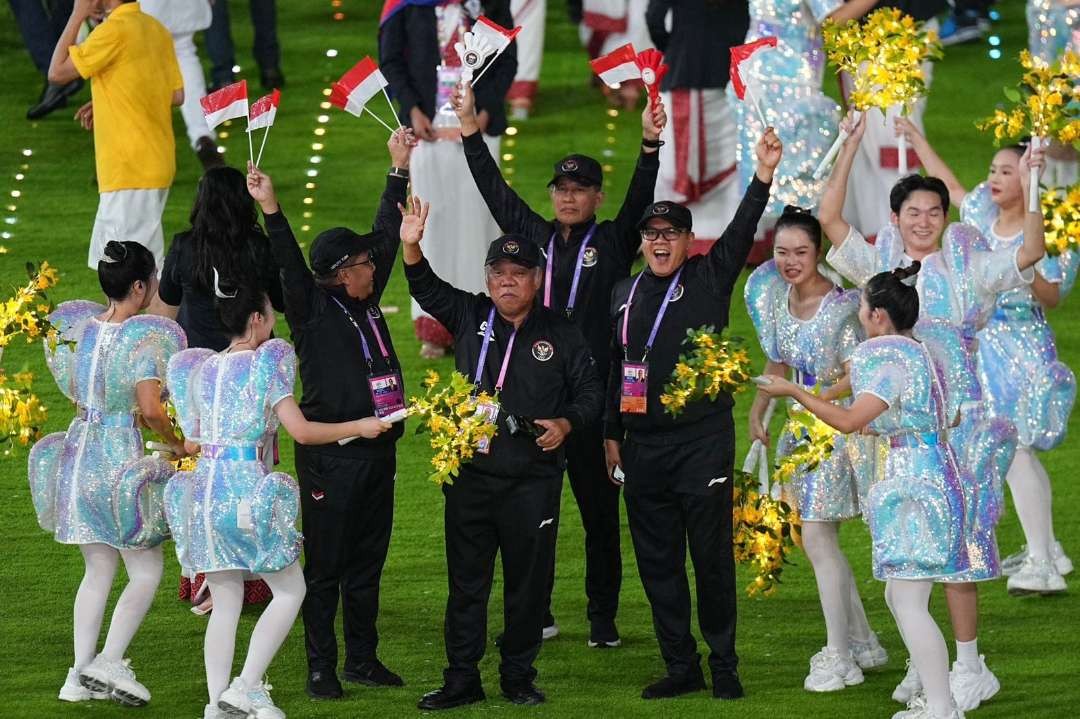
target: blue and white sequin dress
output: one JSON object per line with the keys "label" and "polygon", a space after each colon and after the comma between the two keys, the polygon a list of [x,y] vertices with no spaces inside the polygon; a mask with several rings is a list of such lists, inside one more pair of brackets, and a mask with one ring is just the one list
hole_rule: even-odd
{"label": "blue and white sequin dress", "polygon": [[[811,176],[837,134],[841,108],[821,90],[825,63],[820,27],[823,20],[844,4],[842,0],[750,0],[750,21],[746,43],[770,35],[778,38],[777,48],[757,52],[739,68],[751,93],[755,93],[768,119],[784,143],[784,155],[775,175],[771,200],[765,211],[766,216],[778,216],[786,203],[810,208],[817,206],[827,178],[816,180]],[[749,184],[756,165],[754,149],[764,130],[753,106],[735,99],[729,84],[729,96],[736,110],[737,125],[740,129],[737,153],[741,187]]]}
{"label": "blue and white sequin dress", "polygon": [[[748,279],[743,293],[747,309],[766,357],[771,361],[785,364],[794,370],[796,381],[810,389],[820,382],[823,389],[833,385],[845,374],[844,366],[862,337],[858,320],[859,292],[836,287],[823,297],[815,315],[806,321],[796,318],[789,311],[790,286],[780,275],[772,259],[757,268]],[[785,499],[798,508],[800,518],[805,521],[837,521],[860,515],[859,499],[861,494],[845,448],[850,436],[837,437],[832,456],[812,471],[800,472],[785,489]],[[786,431],[779,441],[777,452],[781,456],[790,452],[796,438]]]}
{"label": "blue and white sequin dress", "polygon": [[858,346],[851,359],[852,389],[855,396],[870,393],[889,405],[868,427],[890,443],[884,467],[870,486],[864,511],[872,535],[873,571],[876,579],[942,580],[965,574],[969,569],[965,531],[965,501],[958,464],[945,432],[950,405],[944,373],[925,345],[907,337],[892,335],[869,339]]}
{"label": "blue and white sequin dress", "polygon": [[293,394],[296,361],[293,349],[285,340],[275,339],[263,343],[257,350],[221,354],[203,348],[187,350],[173,357],[168,366],[168,384],[184,434],[203,448],[194,472],[178,472],[168,484],[165,493],[166,511],[181,566],[190,573],[241,569],[261,574],[278,571],[298,560],[302,538],[295,525],[300,503],[296,482],[287,474],[269,471],[262,459],[262,445],[278,426],[274,405]]}
{"label": "blue and white sequin dress", "polygon": [[[1017,428],[1019,445],[1045,451],[1057,446],[1064,439],[1076,394],[1076,380],[1072,371],[1058,359],[1054,334],[1047,321],[1042,307],[1027,285],[998,294],[992,315],[978,334],[978,365],[980,381],[993,415],[1010,419]],[[966,195],[961,207],[962,220],[979,228],[993,249],[1015,249],[1023,243],[1022,232],[1010,238],[1001,238],[992,230],[1000,211],[993,202],[987,185],[983,182]],[[1058,284],[1062,298],[1070,291],[1080,268],[1080,254],[1068,251],[1057,256],[1045,256],[1036,266],[1036,271],[1049,282]]]}
{"label": "blue and white sequin dress", "polygon": [[164,381],[168,358],[186,346],[186,337],[175,321],[141,314],[118,324],[95,319],[107,309],[90,301],[73,301],[60,304],[49,317],[65,341],[51,351],[46,344],[46,361],[61,392],[77,406],[77,412],[66,432],[52,433],[38,441],[31,450],[28,463],[29,483],[39,525],[64,544],[102,543],[118,549],[152,548],[168,537],[162,498],[164,486],[175,470],[170,463],[145,455],[141,434],[137,426],[136,384],[146,380]]}
{"label": "blue and white sequin dress", "polygon": [[[1015,249],[990,250],[981,234],[971,225],[956,223],[949,225],[942,237],[942,249],[924,258],[916,283],[920,301],[920,325],[932,320],[950,326],[955,332],[945,333],[946,350],[953,359],[947,367],[949,389],[959,398],[960,424],[948,434],[957,458],[964,468],[970,572],[954,581],[978,581],[1000,577],[1000,563],[994,531],[1004,500],[1004,478],[1016,449],[1016,430],[1006,418],[992,416],[985,408],[975,360],[977,331],[989,319],[997,294],[1031,283],[1033,271],[1019,272]],[[878,234],[876,244],[871,246],[854,228],[841,246],[831,248],[826,258],[831,265],[849,280],[861,286],[876,274],[908,263],[898,231],[891,224]]]}

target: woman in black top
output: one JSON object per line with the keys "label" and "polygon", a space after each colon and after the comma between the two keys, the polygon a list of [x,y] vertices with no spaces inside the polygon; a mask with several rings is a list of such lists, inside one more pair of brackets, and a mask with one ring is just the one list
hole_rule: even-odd
{"label": "woman in black top", "polygon": [[255,286],[267,293],[275,310],[282,311],[284,306],[279,271],[270,252],[268,239],[258,224],[255,204],[247,190],[245,175],[231,166],[208,169],[199,182],[195,202],[190,216],[191,228],[175,236],[165,259],[159,286],[159,298],[175,312],[175,318],[187,335],[189,347],[204,347],[219,351],[228,347],[229,337],[218,317],[214,302],[213,269],[234,283],[239,281]]}

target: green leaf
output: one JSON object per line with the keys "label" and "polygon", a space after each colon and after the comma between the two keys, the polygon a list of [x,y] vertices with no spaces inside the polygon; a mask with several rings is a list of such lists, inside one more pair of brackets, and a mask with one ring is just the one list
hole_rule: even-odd
{"label": "green leaf", "polygon": [[1006,98],[1012,102],[1017,103],[1021,101],[1021,93],[1016,88],[1012,87],[1006,87],[1002,89]]}

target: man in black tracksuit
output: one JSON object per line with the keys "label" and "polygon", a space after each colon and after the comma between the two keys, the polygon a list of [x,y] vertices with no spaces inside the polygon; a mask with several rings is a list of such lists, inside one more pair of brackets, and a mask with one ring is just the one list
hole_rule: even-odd
{"label": "man in black tracksuit", "polygon": [[[455,109],[461,122],[464,151],[476,185],[503,232],[520,234],[547,254],[551,275],[545,263],[545,278],[539,297],[543,304],[566,316],[580,328],[597,363],[601,382],[606,381],[609,361],[610,333],[608,305],[614,283],[628,276],[641,242],[635,224],[652,199],[658,168],[659,131],[667,120],[662,105],[646,109],[642,116],[643,135],[641,153],[621,209],[613,221],[597,221],[596,212],[602,201],[602,166],[592,158],[573,154],[556,163],[554,178],[549,182],[556,218],[548,221],[534,211],[508,186],[483,141],[476,122],[471,90],[466,87],[455,96]],[[615,622],[621,582],[621,570],[618,486],[609,480],[604,461],[601,422],[596,422],[572,434],[566,443],[567,473],[581,513],[585,534],[587,612],[591,627],[589,645],[600,648],[618,646],[620,642]],[[548,583],[546,602],[545,638],[558,633],[549,607],[554,579],[554,563]]]}
{"label": "man in black tracksuit", "polygon": [[665,412],[660,397],[685,346],[687,331],[711,324],[717,331],[727,325],[731,293],[752,246],[757,225],[769,198],[769,189],[782,146],[770,128],[758,144],[756,175],[728,227],[706,255],[686,259],[692,237],[690,211],[668,200],[652,204],[639,222],[647,268],[637,276],[621,281],[614,290],[611,307],[614,330],[605,427],[608,465],[622,468],[628,518],[641,578],[652,609],[654,626],[668,675],[643,690],[643,699],[671,697],[706,687],[690,626],[690,597],[685,565],[685,549],[688,543],[696,577],[699,624],[708,647],[714,697],[726,699],[742,697],[735,650],[736,605],[732,531],[734,432],[731,395],[690,403],[676,419]]}
{"label": "man in black tracksuit", "polygon": [[[264,205],[265,221],[274,258],[281,271],[286,317],[299,360],[303,392],[300,408],[310,421],[336,422],[376,415],[369,379],[397,375],[400,389],[400,366],[379,303],[396,258],[401,215],[396,205],[405,202],[411,145],[404,132],[397,132],[389,142],[392,164],[371,233],[362,236],[344,227],[321,232],[311,247],[311,271],[283,213]],[[338,657],[334,620],[341,597],[345,643],[344,678],[367,685],[402,685],[402,680],[377,659],[379,586],[391,534],[396,467],[395,446],[403,431],[400,423],[376,439],[356,439],[348,443],[313,446],[295,445],[295,460],[300,489],[307,591],[302,610],[309,671],[307,693],[314,698],[341,698],[342,689],[336,675]]]}
{"label": "man in black tracksuit", "polygon": [[540,250],[521,236],[506,235],[491,244],[486,258],[488,296],[457,290],[436,276],[418,246],[424,220],[415,206],[402,225],[403,258],[411,295],[453,334],[456,369],[497,400],[497,432],[485,454],[478,451],[452,484],[445,485],[445,534],[449,589],[445,621],[445,640],[448,662],[442,687],[425,695],[417,705],[422,709],[447,709],[485,699],[477,665],[485,653],[488,603],[497,552],[501,552],[504,575],[505,632],[501,643],[500,682],[503,695],[516,704],[539,704],[545,699],[533,684],[536,674],[533,664],[541,645],[546,583],[555,543],[552,536],[558,525],[559,497],[564,464],[563,441],[600,418],[604,398],[594,362],[581,332],[560,313],[545,308],[538,302]]}

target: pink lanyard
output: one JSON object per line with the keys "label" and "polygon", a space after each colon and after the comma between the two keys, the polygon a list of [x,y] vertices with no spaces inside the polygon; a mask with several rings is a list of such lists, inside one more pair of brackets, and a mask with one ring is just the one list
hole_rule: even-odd
{"label": "pink lanyard", "polygon": [[[570,292],[565,310],[567,317],[572,316],[575,305],[586,250],[596,230],[597,225],[593,224],[584,238],[579,249],[572,281]],[[553,281],[553,269],[555,262],[555,253],[557,232],[553,232],[548,244],[545,277],[544,304],[545,308],[551,308]]]}
{"label": "pink lanyard", "polygon": [[[362,349],[369,367],[373,366],[373,360],[367,340],[355,319],[345,306],[336,298],[331,295],[331,299],[339,306],[358,333],[360,337],[362,345]],[[390,366],[390,356],[376,324],[370,314],[365,313],[370,327],[376,339],[380,352],[388,366]]]}
{"label": "pink lanyard", "polygon": [[[678,285],[684,265],[677,272],[670,283],[653,324],[649,337],[644,349],[642,360],[643,362],[654,342],[665,313]],[[644,271],[637,276],[630,290],[624,312],[621,336],[625,358],[628,348],[628,321],[634,296],[639,283],[644,273]]]}
{"label": "pink lanyard", "polygon": [[[482,380],[483,371],[491,339],[493,335],[493,327],[495,315],[494,305],[489,312],[483,341],[474,378],[474,384],[478,389]],[[516,327],[510,337],[503,359],[495,387],[496,393],[501,392],[505,379],[517,331]]]}

